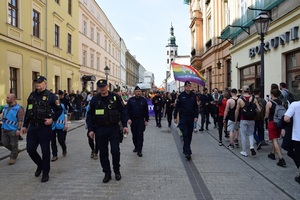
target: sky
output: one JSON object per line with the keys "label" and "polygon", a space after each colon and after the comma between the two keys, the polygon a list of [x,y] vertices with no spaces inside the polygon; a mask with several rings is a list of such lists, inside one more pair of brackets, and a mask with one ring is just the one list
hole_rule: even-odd
{"label": "sky", "polygon": [[189,5],[184,4],[182,0],[96,0],[98,4],[105,14],[119,35],[124,41],[131,54],[135,56],[137,61],[148,71],[154,73],[155,79],[155,84],[159,87],[161,85],[166,73],[166,47],[170,34],[171,22],[174,29],[174,33],[178,47],[178,55],[189,55],[190,53]]}

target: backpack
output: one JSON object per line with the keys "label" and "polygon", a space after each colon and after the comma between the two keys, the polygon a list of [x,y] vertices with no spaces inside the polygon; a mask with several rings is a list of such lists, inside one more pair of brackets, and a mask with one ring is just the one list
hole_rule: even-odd
{"label": "backpack", "polygon": [[293,101],[294,103],[295,99],[293,95],[290,91],[286,90],[286,91],[288,94],[287,99],[288,103],[288,107]]}
{"label": "backpack", "polygon": [[263,120],[265,117],[265,110],[266,102],[263,98],[259,97],[256,97],[257,100],[259,105],[260,105],[261,111],[259,112],[257,112],[255,119],[256,120]]}
{"label": "backpack", "polygon": [[257,113],[257,107],[255,103],[254,102],[255,97],[253,95],[252,98],[251,102],[246,101],[243,96],[239,97],[244,101],[245,105],[242,109],[242,111],[241,111],[243,116],[244,116],[246,120],[254,120],[255,117]]}
{"label": "backpack", "polygon": [[284,90],[287,94],[287,96],[285,97],[281,94],[279,98],[278,99],[282,101],[285,108],[287,109],[290,105],[291,103],[295,101],[295,99],[293,95],[289,90],[285,89]]}
{"label": "backpack", "polygon": [[274,123],[277,128],[282,128],[282,124],[281,122],[282,118],[284,115],[286,111],[286,107],[285,109],[284,105],[276,103],[275,101],[271,100],[270,101],[276,105],[275,108],[274,116],[273,119]]}

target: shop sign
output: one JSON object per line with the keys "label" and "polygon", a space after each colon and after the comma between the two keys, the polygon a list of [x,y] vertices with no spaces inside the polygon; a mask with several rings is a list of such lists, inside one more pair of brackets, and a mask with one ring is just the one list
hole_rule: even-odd
{"label": "shop sign", "polygon": [[[270,51],[272,50],[270,49],[275,49],[279,47],[279,46],[283,46],[291,41],[295,41],[295,40],[299,39],[299,26],[296,26],[294,27],[282,34],[276,37],[271,39],[270,41],[266,41],[265,43],[264,50],[265,52]],[[257,46],[249,49],[249,57],[251,58],[255,57],[256,54],[260,54],[260,45]]]}

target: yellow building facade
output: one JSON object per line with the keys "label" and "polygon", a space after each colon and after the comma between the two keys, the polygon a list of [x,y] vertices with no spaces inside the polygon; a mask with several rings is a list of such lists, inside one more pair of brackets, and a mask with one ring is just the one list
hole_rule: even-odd
{"label": "yellow building facade", "polygon": [[28,96],[32,90],[34,90],[33,80],[40,74],[48,78],[47,87],[55,92],[60,89],[68,91],[79,89],[80,81],[78,58],[78,1],[66,0],[32,0],[30,1],[12,0],[0,1],[0,6],[2,11],[0,14],[0,57],[1,61],[0,72],[0,105],[5,103],[5,98],[8,93],[15,93],[20,104],[25,105]]}

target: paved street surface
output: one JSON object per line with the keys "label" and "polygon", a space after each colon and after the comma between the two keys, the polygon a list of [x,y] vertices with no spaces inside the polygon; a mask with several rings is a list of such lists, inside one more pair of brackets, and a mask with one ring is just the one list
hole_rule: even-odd
{"label": "paved street surface", "polygon": [[[19,148],[25,150],[20,153],[15,165],[9,166],[7,157],[9,153],[4,147],[0,147],[0,200],[17,199],[28,199],[32,200],[49,199],[68,199],[72,200],[81,199],[126,199],[131,200],[160,199],[164,200],[183,199],[191,200],[196,199],[274,199],[278,200],[291,199],[300,199],[300,185],[293,180],[298,171],[293,162],[284,152],[287,167],[283,168],[277,166],[275,161],[268,159],[267,155],[271,149],[271,145],[263,146],[256,156],[241,157],[239,153],[241,149],[228,150],[225,146],[218,146],[218,131],[210,126],[210,131],[198,132],[193,135],[192,148],[192,161],[186,161],[182,152],[182,144],[174,124],[171,130],[167,128],[167,123],[164,117],[162,128],[155,127],[155,122],[152,117],[146,130],[142,159],[132,152],[133,148],[131,136],[126,137],[121,145],[121,168],[122,180],[117,182],[114,178],[107,184],[101,183],[104,176],[101,170],[99,160],[90,159],[90,151],[87,141],[86,130],[82,121],[72,121],[67,137],[68,156],[63,157],[59,147],[59,159],[55,162],[51,162],[50,180],[46,183],[40,183],[40,177],[36,178],[34,174],[36,167],[29,157],[25,149],[26,141],[20,141]],[[224,138],[223,142],[226,146],[229,141]]]}

